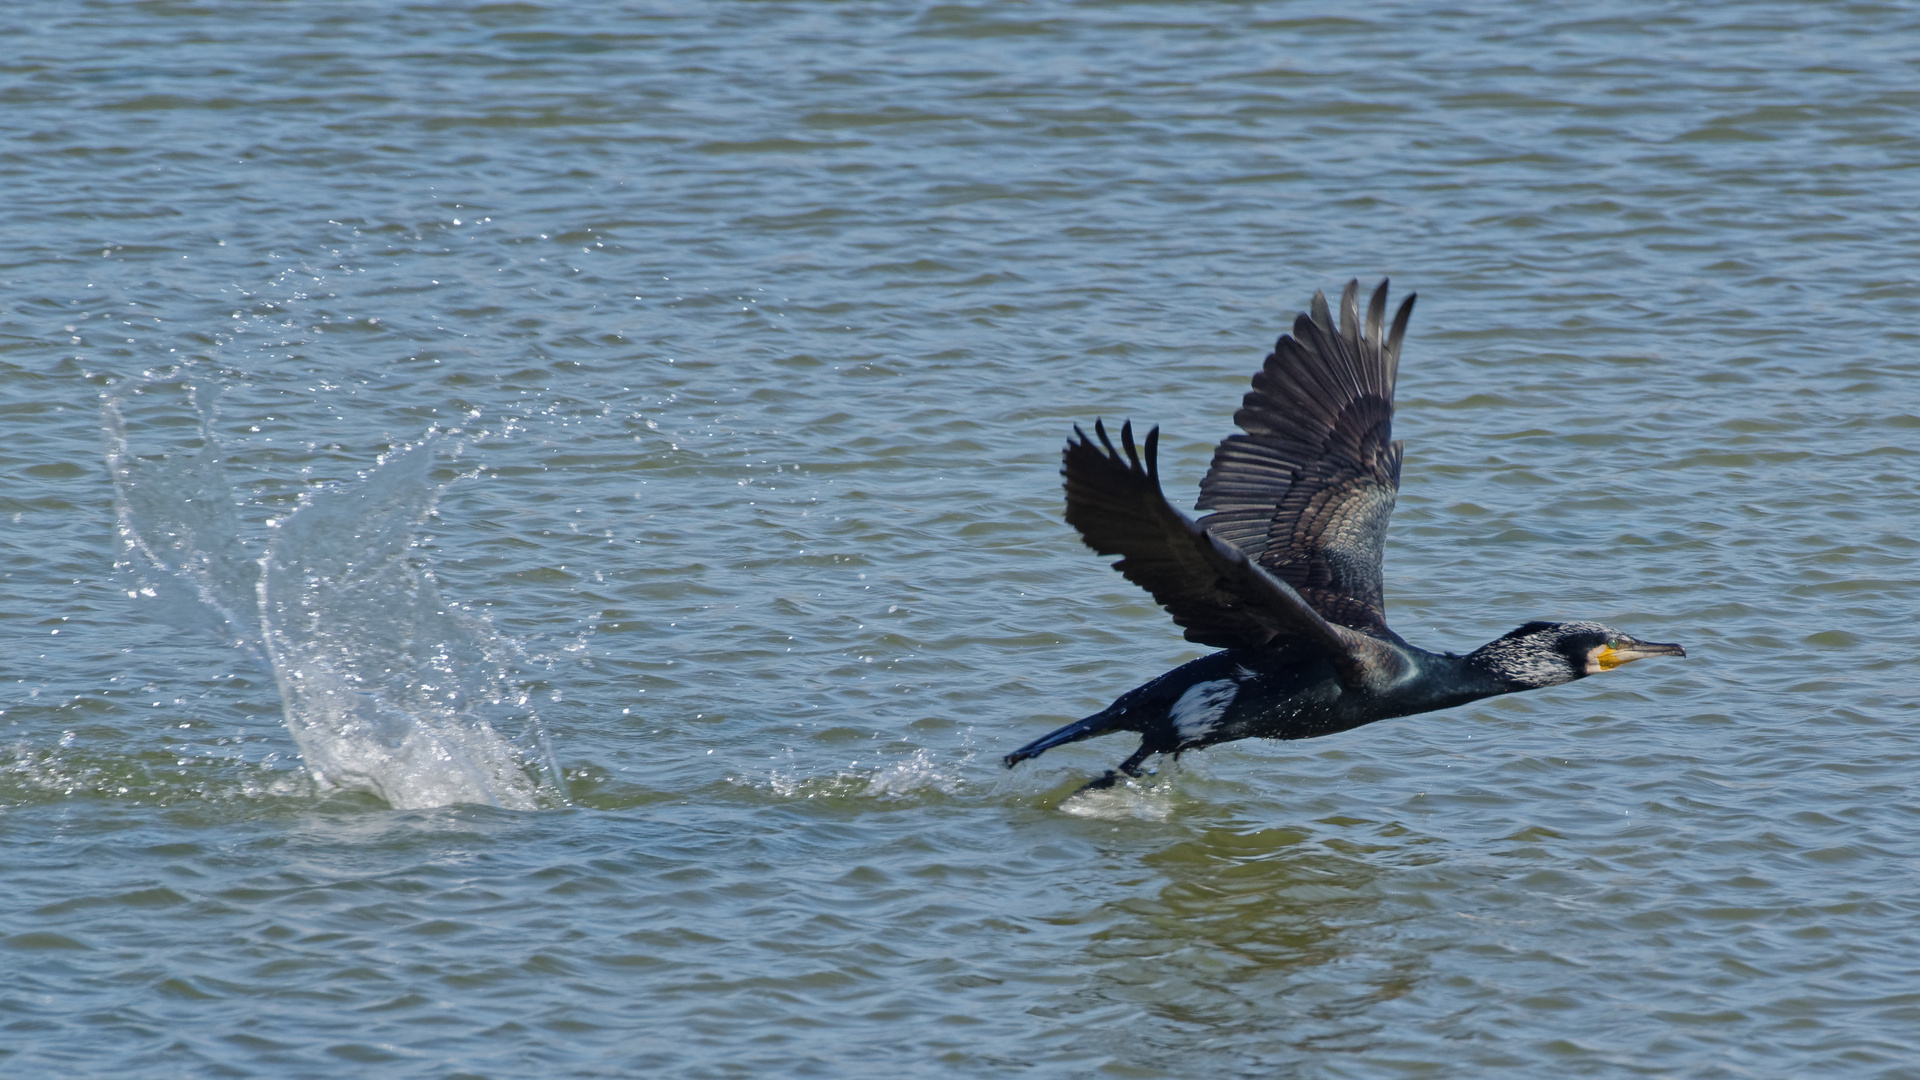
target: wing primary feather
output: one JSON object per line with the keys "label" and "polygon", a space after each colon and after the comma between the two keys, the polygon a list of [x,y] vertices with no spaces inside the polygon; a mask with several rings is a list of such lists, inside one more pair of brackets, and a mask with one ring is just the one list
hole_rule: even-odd
{"label": "wing primary feather", "polygon": [[1402,343],[1417,297],[1417,293],[1410,293],[1398,309],[1383,347],[1390,378],[1389,389],[1397,382],[1397,369]]}
{"label": "wing primary feather", "polygon": [[1316,290],[1310,306],[1310,321],[1316,325],[1325,329],[1331,334],[1333,327],[1327,301],[1323,291]]}
{"label": "wing primary feather", "polygon": [[1376,347],[1382,347],[1384,343],[1383,330],[1389,280],[1384,277],[1371,296],[1366,319],[1365,334],[1367,341]]}
{"label": "wing primary feather", "polygon": [[1358,283],[1356,278],[1349,281],[1343,290],[1341,300],[1341,316],[1340,333],[1354,353],[1358,355],[1360,344],[1360,324],[1357,299]]}

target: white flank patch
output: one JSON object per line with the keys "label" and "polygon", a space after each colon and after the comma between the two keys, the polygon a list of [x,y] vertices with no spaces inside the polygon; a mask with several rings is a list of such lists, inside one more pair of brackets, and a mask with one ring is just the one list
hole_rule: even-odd
{"label": "white flank patch", "polygon": [[1199,738],[1212,729],[1224,714],[1238,690],[1238,685],[1231,680],[1218,680],[1199,683],[1189,688],[1172,706],[1170,714],[1183,741]]}

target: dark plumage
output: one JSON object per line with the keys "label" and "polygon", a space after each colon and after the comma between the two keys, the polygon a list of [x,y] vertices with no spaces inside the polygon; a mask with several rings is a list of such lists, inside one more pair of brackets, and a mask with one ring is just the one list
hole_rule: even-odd
{"label": "dark plumage", "polygon": [[[1356,280],[1346,285],[1337,329],[1322,293],[1265,360],[1233,421],[1244,431],[1219,444],[1195,508],[1213,512],[1196,523],[1165,501],[1157,471],[1157,427],[1136,447],[1129,422],[1115,444],[1099,421],[1092,441],[1077,427],[1063,454],[1067,519],[1098,554],[1122,556],[1113,566],[1152,594],[1194,642],[1221,649],[1125,693],[1105,710],[1053,732],[1004,757],[1008,767],[1056,746],[1116,731],[1138,732],[1143,743],[1117,770],[1136,777],[1145,758],[1248,737],[1295,739],[1331,734],[1382,719],[1446,708],[1493,695],[1558,685],[1649,655],[1686,655],[1679,645],[1644,642],[1594,622],[1530,622],[1465,656],[1424,651],[1403,641],[1385,622],[1382,574],[1384,536],[1397,491],[1403,446],[1390,437],[1399,351],[1415,299],[1410,295],[1386,326],[1387,282],[1371,296],[1363,326]],[[1090,787],[1111,784],[1119,775],[1112,770]]]}

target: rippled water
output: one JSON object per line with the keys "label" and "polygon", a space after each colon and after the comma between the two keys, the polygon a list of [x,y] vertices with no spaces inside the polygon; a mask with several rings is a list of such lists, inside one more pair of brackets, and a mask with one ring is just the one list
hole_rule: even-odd
{"label": "rippled water", "polygon": [[[0,715],[0,1073],[10,1076],[1541,1076],[1912,1076],[1920,1044],[1916,687],[1920,417],[1912,11],[1868,4],[1494,6],[331,4],[33,2],[1,13],[0,497],[6,680]],[[1689,658],[1304,743],[1236,743],[1189,756],[1142,785],[1062,799],[1131,747],[1099,739],[1004,773],[997,756],[1197,652],[1060,521],[1056,454],[1072,424],[1101,416],[1161,424],[1169,494],[1186,502],[1262,353],[1314,289],[1384,275],[1422,295],[1402,367],[1398,424],[1409,454],[1388,554],[1390,620],[1418,645],[1463,649],[1534,617],[1588,617],[1689,647]],[[301,575],[326,601],[282,610],[304,644],[424,706],[454,675],[524,753],[545,727],[566,790],[549,808],[416,807],[315,785],[287,723],[272,656],[205,609],[145,602],[122,540],[124,517],[197,529],[231,586],[302,527]],[[384,604],[346,568],[420,525],[391,589],[455,605]],[[383,491],[382,459],[415,461],[399,520],[305,513]],[[138,387],[118,511],[105,403]],[[402,678],[409,647],[452,660]],[[169,491],[228,492],[191,511]]]}

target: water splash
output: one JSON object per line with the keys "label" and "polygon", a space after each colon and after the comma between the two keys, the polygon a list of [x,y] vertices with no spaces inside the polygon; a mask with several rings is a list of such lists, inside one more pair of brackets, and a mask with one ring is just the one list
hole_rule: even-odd
{"label": "water splash", "polygon": [[1083,790],[1071,794],[1059,803],[1057,808],[1060,812],[1074,816],[1103,820],[1124,820],[1165,821],[1171,817],[1175,808],[1174,793],[1170,784],[1154,784],[1125,778],[1110,788]]}
{"label": "water splash", "polygon": [[893,801],[919,798],[928,795],[955,795],[962,789],[962,771],[973,755],[955,761],[944,761],[924,747],[901,758],[862,770],[838,770],[830,774],[803,775],[797,770],[773,770],[764,783],[743,777],[731,777],[732,782],[763,787],[779,797],[789,799],[826,797],[869,798]]}
{"label": "water splash", "polygon": [[130,452],[121,397],[145,393],[146,383],[104,399],[103,418],[107,462],[115,484],[115,504],[120,550],[115,569],[131,582],[128,599],[147,614],[176,627],[212,631],[265,666],[258,616],[259,560],[244,549],[235,492],[226,477],[219,446],[211,429],[211,403],[197,386],[183,387],[198,419],[199,449],[172,454],[161,460],[142,460]]}
{"label": "water splash", "polygon": [[229,480],[204,396],[186,387],[200,420],[198,449],[153,460],[130,453],[122,394],[109,395],[103,408],[108,462],[115,484],[122,571],[130,578],[129,598],[166,622],[211,629],[270,669],[281,693],[285,722],[319,788],[370,791],[400,809],[474,802],[525,810],[564,801],[552,750],[515,670],[524,657],[516,643],[494,631],[483,617],[443,598],[429,570],[415,557],[415,536],[444,489],[430,478],[441,444],[435,437],[391,453],[357,481],[305,493],[295,511],[272,523],[264,557],[251,557],[242,538],[238,495]]}

